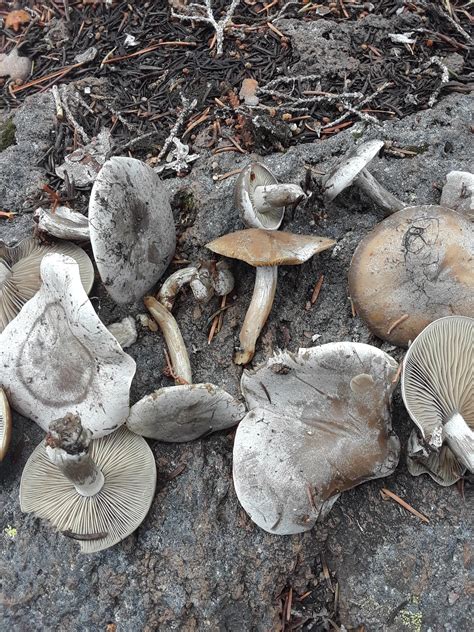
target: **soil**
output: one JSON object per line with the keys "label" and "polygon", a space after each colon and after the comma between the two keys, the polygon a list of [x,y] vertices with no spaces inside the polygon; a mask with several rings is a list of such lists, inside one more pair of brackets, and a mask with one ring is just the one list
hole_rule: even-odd
{"label": "soil", "polygon": [[[44,434],[35,424],[15,414],[11,448],[0,468],[0,626],[11,630],[131,631],[180,630],[264,631],[275,630],[466,631],[472,627],[472,479],[444,489],[425,475],[414,479],[404,464],[406,443],[412,426],[397,388],[393,402],[393,426],[403,444],[401,460],[393,476],[365,484],[343,494],[324,521],[303,535],[271,536],[252,523],[239,504],[232,486],[232,430],[184,445],[150,442],[158,467],[158,489],[150,511],[140,528],[123,542],[106,551],[88,556],[79,555],[77,544],[19,509],[18,493],[22,467]],[[319,136],[297,121],[299,133],[281,115],[282,101],[275,101],[279,115],[209,109],[209,118],[184,139],[199,156],[186,176],[164,173],[179,237],[175,257],[193,262],[211,258],[204,245],[218,236],[243,227],[231,200],[236,175],[226,175],[256,158],[262,159],[280,181],[299,183],[310,195],[306,203],[287,211],[282,229],[298,233],[310,232],[338,240],[336,247],[299,266],[281,268],[274,307],[260,338],[253,364],[261,363],[277,348],[295,349],[338,340],[360,341],[380,347],[400,360],[405,352],[374,337],[358,317],[353,317],[347,293],[347,272],[353,251],[361,239],[384,215],[354,187],[331,203],[322,201],[320,177],[360,139],[382,138],[386,147],[370,168],[373,175],[406,204],[437,204],[448,172],[472,169],[472,97],[467,93],[465,41],[458,30],[444,36],[460,43],[458,47],[432,34],[433,44],[410,63],[424,64],[433,52],[458,67],[441,86],[441,71],[425,77],[418,104],[400,111],[399,91],[390,97],[398,112],[372,121],[351,115],[349,125]],[[39,186],[47,182],[81,212],[86,212],[90,188],[68,189],[53,171],[74,143],[74,125],[58,122],[51,90],[31,89],[17,93],[17,106],[5,86],[3,120],[10,138],[13,121],[16,142],[0,151],[0,209],[20,213],[11,221],[0,220],[0,237],[10,244],[33,232],[32,209],[51,202]],[[283,57],[279,73],[325,73],[327,40],[335,67],[328,79],[339,92],[347,75],[373,63],[354,52],[356,37],[385,52],[384,36],[419,28],[438,3],[375,2],[364,17],[347,2],[341,4],[351,16],[347,20],[341,8],[324,18],[312,10],[300,15],[298,2],[275,25],[286,39],[265,34]],[[210,381],[238,397],[241,369],[231,361],[252,289],[255,271],[244,263],[231,262],[237,285],[229,297],[221,331],[207,344],[211,318],[220,305],[218,298],[199,307],[188,290],[179,296],[174,311],[190,354],[195,382]],[[138,340],[127,351],[137,361],[137,373],[132,385],[131,404],[161,386],[169,386],[162,336],[140,325]],[[177,102],[171,101],[156,134],[125,150],[130,138],[150,132],[137,115],[120,114],[134,129],[116,124],[114,155],[128,152],[153,164],[176,119]],[[145,70],[136,65],[119,80],[119,66],[101,68],[97,65],[60,78],[72,92],[91,85],[98,94],[124,99],[120,81],[136,88]],[[162,21],[164,37],[193,41],[203,34],[196,59],[208,60],[215,71],[224,72],[208,48],[213,29],[163,20],[163,2],[146,3]],[[105,324],[146,312],[141,303],[119,307],[108,297],[98,277],[90,298]],[[38,78],[54,71],[37,42],[61,35],[56,23],[45,23],[40,36],[37,23],[24,38],[24,50],[38,56]],[[66,66],[92,42],[77,36],[80,25],[74,2],[61,64]],[[91,138],[116,115],[105,109],[92,116],[79,103],[74,109],[75,118]],[[391,490],[427,517],[427,524],[381,495],[382,487]],[[188,98],[199,97],[201,106],[208,107],[198,70],[192,66]],[[342,114],[324,103],[326,122],[315,108],[310,126],[326,124]],[[243,1],[240,22],[250,25],[261,5]],[[84,3],[81,10],[87,19],[105,15],[106,8]],[[240,40],[232,28],[224,44],[224,62]],[[304,309],[321,274],[325,276],[317,302],[311,309]],[[257,79],[263,83],[274,80],[276,69],[270,63]],[[144,46],[151,38],[140,21],[134,31]],[[213,99],[228,95],[220,79],[210,92]],[[214,146],[206,147],[214,133],[214,121],[220,121],[220,135]],[[217,152],[229,144],[231,136],[243,149]],[[239,87],[242,76],[230,73],[227,82]],[[180,139],[193,115],[190,111],[178,133]],[[431,108],[427,102],[439,86],[441,90]],[[248,31],[250,54],[258,45]],[[456,15],[465,30],[466,18],[460,10]],[[163,57],[152,57],[146,61],[160,65]],[[175,51],[169,57],[181,71]],[[118,11],[111,33],[120,25]],[[286,3],[276,3],[274,17]],[[400,81],[396,63],[390,70]],[[398,11],[411,4],[418,10]],[[157,96],[155,114],[163,105]],[[446,4],[461,10],[461,3]],[[84,31],[93,32],[93,21]]]}

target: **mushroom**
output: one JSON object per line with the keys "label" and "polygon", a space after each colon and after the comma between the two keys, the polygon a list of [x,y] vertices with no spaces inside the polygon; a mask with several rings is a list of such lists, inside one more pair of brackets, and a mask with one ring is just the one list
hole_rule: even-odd
{"label": "mushroom", "polygon": [[26,81],[31,72],[32,64],[31,60],[28,57],[20,56],[17,48],[13,48],[8,54],[0,54],[0,77],[9,76],[12,81]]}
{"label": "mushroom", "polygon": [[90,434],[81,424],[80,416],[70,414],[51,423],[47,437],[33,452],[26,464],[21,478],[20,493],[21,510],[47,520],[66,536],[78,540],[82,553],[92,553],[111,547],[125,538],[138,528],[148,512],[154,495],[156,483],[156,467],[153,455],[145,440],[129,431],[124,427],[106,437],[91,442]]}
{"label": "mushroom", "polygon": [[407,447],[407,468],[411,475],[416,476],[426,473],[439,484],[443,486],[450,486],[457,482],[464,474],[466,469],[459,461],[447,444],[443,444],[438,452],[434,451],[428,451],[423,445],[418,436],[418,432],[415,428],[410,435]]}
{"label": "mushroom", "polygon": [[279,228],[283,219],[286,205],[296,204],[306,197],[305,193],[298,185],[290,184],[279,184],[274,175],[261,163],[253,162],[242,170],[236,182],[234,192],[234,202],[240,213],[243,221],[246,226],[271,230],[275,230]]}
{"label": "mushroom", "polygon": [[4,459],[9,447],[11,436],[12,421],[11,416],[11,410],[4,390],[0,387],[0,462]]}
{"label": "mushroom", "polygon": [[443,188],[441,197],[440,204],[463,214],[472,221],[474,221],[474,174],[468,172],[456,171],[452,171],[446,175],[446,183]]}
{"label": "mushroom", "polygon": [[173,218],[167,192],[160,179],[151,168],[139,160],[123,157],[113,157],[104,164],[93,185],[89,205],[90,238],[99,273],[110,296],[118,303],[128,303],[138,300],[158,281],[170,262],[175,250],[176,238]]}
{"label": "mushroom", "polygon": [[119,321],[118,321],[107,326],[108,331],[114,336],[122,348],[123,349],[133,345],[137,339],[137,329],[134,317],[128,316]]}
{"label": "mushroom", "polygon": [[240,503],[256,524],[267,531],[276,534],[292,534],[310,530],[319,518],[324,517],[342,492],[371,479],[387,476],[394,471],[399,459],[399,440],[391,430],[390,400],[397,383],[397,362],[379,349],[361,343],[337,342],[300,350],[295,354],[286,351],[277,353],[253,372],[244,371],[241,382],[241,388],[250,411],[238,426],[234,444],[233,461],[233,474],[235,489]]}
{"label": "mushroom", "polygon": [[38,229],[40,233],[45,233],[63,239],[69,239],[81,241],[90,241],[89,223],[88,218],[80,213],[72,210],[64,206],[58,206],[54,212],[47,209],[39,208],[34,212],[34,220],[38,222]]}
{"label": "mushroom", "polygon": [[136,367],[133,359],[127,355],[99,319],[82,286],[78,265],[72,258],[59,254],[44,255],[41,265],[42,284],[35,296],[26,303],[18,315],[0,335],[0,382],[8,395],[11,406],[24,416],[33,420],[47,431],[51,421],[72,412],[83,417],[85,428],[91,431],[94,438],[108,434],[124,423],[129,413],[129,391]]}
{"label": "mushroom", "polygon": [[247,364],[254,356],[256,342],[271,310],[275,294],[277,279],[277,265],[294,265],[303,263],[317,253],[325,250],[335,245],[335,241],[324,237],[297,235],[291,233],[267,231],[260,229],[246,229],[220,237],[206,245],[210,250],[227,257],[239,259],[257,268],[253,295],[240,334],[241,349],[236,354],[233,361],[237,364]]}
{"label": "mushroom", "polygon": [[85,291],[89,294],[94,281],[94,271],[92,263],[89,257],[80,247],[68,242],[63,242],[50,245],[40,244],[35,238],[27,238],[16,245],[10,247],[0,240],[0,333],[14,319],[25,303],[35,295],[41,285],[40,270],[41,262],[46,253],[60,253],[72,258],[78,263],[81,278]]}
{"label": "mushroom", "polygon": [[352,184],[355,184],[379,206],[384,210],[386,216],[407,206],[395,197],[374,178],[366,168],[384,145],[382,140],[371,140],[356,147],[340,162],[336,165],[324,179],[323,188],[326,199],[331,201]]}
{"label": "mushroom", "polygon": [[474,472],[474,388],[473,375],[474,319],[460,316],[451,316],[436,320],[428,326],[419,334],[410,347],[404,359],[402,377],[402,394],[404,402],[410,416],[419,429],[423,440],[429,449],[439,451],[444,441],[463,466]]}
{"label": "mushroom", "polygon": [[209,383],[201,383],[162,388],[145,397],[131,407],[130,415],[126,423],[129,430],[142,436],[166,442],[185,442],[200,438],[214,432],[234,426],[243,418],[246,412],[245,406],[237,401],[232,396],[222,389]]}
{"label": "mushroom", "polygon": [[353,256],[349,271],[349,294],[357,312],[376,336],[399,346],[407,346],[429,323],[438,318],[454,314],[469,316],[474,313],[474,264],[473,260],[474,226],[465,218],[456,212],[439,206],[428,205],[404,208],[380,223],[360,242]]}

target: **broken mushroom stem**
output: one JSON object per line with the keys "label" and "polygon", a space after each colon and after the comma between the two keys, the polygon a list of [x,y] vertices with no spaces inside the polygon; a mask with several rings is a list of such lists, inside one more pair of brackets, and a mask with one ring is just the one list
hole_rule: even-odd
{"label": "broken mushroom stem", "polygon": [[306,197],[305,193],[298,185],[286,183],[280,184],[272,184],[255,187],[254,195],[254,204],[260,213],[267,213],[277,208],[288,206],[296,204]]}
{"label": "broken mushroom stem", "polygon": [[176,298],[182,287],[188,283],[190,283],[198,272],[197,267],[193,266],[189,266],[189,267],[178,270],[168,277],[163,284],[159,292],[158,297],[159,302],[171,312],[173,308]]}
{"label": "broken mushroom stem", "polygon": [[455,412],[443,426],[443,434],[447,443],[451,449],[456,455],[460,462],[472,472],[474,472],[474,432],[471,430],[461,414]]}
{"label": "broken mushroom stem", "polygon": [[145,296],[144,301],[145,305],[150,313],[158,324],[163,334],[169,353],[174,374],[179,377],[175,380],[177,384],[192,383],[192,378],[191,367],[188,353],[181,333],[178,325],[174,317],[168,309],[152,296]]}
{"label": "broken mushroom stem", "polygon": [[79,495],[87,497],[94,496],[102,489],[104,483],[104,475],[89,455],[89,448],[91,441],[91,433],[82,427],[79,415],[68,414],[64,417],[50,423],[49,432],[46,437],[46,451],[51,462],[57,466],[68,480],[73,484]]}
{"label": "broken mushroom stem", "polygon": [[256,268],[256,275],[254,289],[252,297],[239,337],[241,348],[234,356],[234,362],[237,364],[246,364],[250,362],[255,353],[256,342],[266,322],[272,308],[276,289],[278,274],[278,266],[261,266]]}
{"label": "broken mushroom stem", "polygon": [[397,198],[378,182],[367,169],[363,169],[354,182],[362,191],[380,207],[385,211],[385,217],[393,213],[406,207],[406,205]]}

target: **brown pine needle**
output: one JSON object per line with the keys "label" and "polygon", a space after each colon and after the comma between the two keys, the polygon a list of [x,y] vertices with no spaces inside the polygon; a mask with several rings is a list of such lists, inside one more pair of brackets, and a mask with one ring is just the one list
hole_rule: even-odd
{"label": "brown pine needle", "polygon": [[240,169],[235,169],[223,174],[218,175],[214,175],[213,178],[214,181],[220,181],[232,176],[239,174],[242,170],[242,169],[238,168]]}
{"label": "brown pine needle", "polygon": [[311,296],[310,301],[311,305],[315,304],[318,298],[324,279],[324,275],[322,273],[315,285]]}
{"label": "brown pine needle", "polygon": [[288,598],[286,614],[286,618],[287,622],[289,622],[291,618],[292,598],[293,591],[291,586],[288,593]]}
{"label": "brown pine needle", "polygon": [[405,501],[398,496],[396,494],[385,488],[381,488],[381,495],[384,500],[388,498],[392,499],[408,511],[417,517],[425,523],[429,523],[429,519],[415,509]]}
{"label": "brown pine needle", "polygon": [[224,295],[222,298],[220,308],[220,314],[219,312],[218,317],[217,334],[221,331],[223,323],[224,314],[226,305],[227,295]]}
{"label": "brown pine needle", "polygon": [[321,552],[320,556],[322,565],[323,573],[329,588],[330,588],[331,592],[335,592],[333,587],[329,570],[324,554],[324,553]]}
{"label": "brown pine needle", "polygon": [[216,332],[217,327],[219,319],[219,316],[215,316],[215,317],[212,323],[208,338],[208,345],[210,345],[213,339]]}
{"label": "brown pine needle", "polygon": [[196,42],[172,41],[166,41],[154,44],[135,52],[126,55],[113,57],[107,59],[102,62],[104,64],[108,64],[129,59],[146,53],[151,52],[163,46],[171,46],[192,47],[196,46]]}
{"label": "brown pine needle", "polygon": [[387,332],[387,335],[390,335],[394,329],[405,321],[409,318],[409,314],[405,314],[391,324]]}

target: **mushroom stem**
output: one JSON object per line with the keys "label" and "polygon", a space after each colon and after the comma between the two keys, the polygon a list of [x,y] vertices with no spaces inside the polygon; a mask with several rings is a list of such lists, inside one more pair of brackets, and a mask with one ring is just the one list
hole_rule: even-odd
{"label": "mushroom stem", "polygon": [[273,304],[276,288],[278,274],[278,270],[277,266],[261,266],[256,268],[256,276],[254,289],[251,301],[239,336],[241,348],[234,356],[234,362],[237,364],[246,364],[251,361],[254,355],[256,342],[267,319],[271,310]]}
{"label": "mushroom stem", "polygon": [[359,188],[379,206],[385,211],[385,216],[387,216],[406,207],[406,205],[393,195],[378,182],[367,169],[363,169],[354,182]]}
{"label": "mushroom stem", "polygon": [[79,416],[70,414],[51,423],[49,427],[50,431],[46,438],[46,451],[49,458],[62,472],[67,479],[72,482],[77,492],[82,496],[88,497],[96,495],[102,488],[104,484],[104,475],[88,454],[91,437],[90,432],[83,428]]}
{"label": "mushroom stem", "polygon": [[167,308],[171,313],[174,303],[179,292],[184,285],[191,282],[195,277],[198,271],[196,267],[192,266],[177,271],[168,277],[163,284],[159,292],[158,297],[159,302]]}
{"label": "mushroom stem", "polygon": [[260,213],[267,213],[274,209],[294,204],[306,197],[304,191],[297,185],[284,183],[282,184],[274,184],[256,187],[254,193],[254,204]]}
{"label": "mushroom stem", "polygon": [[154,297],[148,296],[144,298],[145,305],[161,329],[169,352],[174,373],[177,377],[176,384],[192,383],[192,377],[190,361],[186,347],[178,325],[172,314],[160,303]]}
{"label": "mushroom stem", "polygon": [[474,433],[469,427],[463,417],[456,411],[443,426],[443,434],[449,446],[462,464],[474,473]]}

